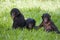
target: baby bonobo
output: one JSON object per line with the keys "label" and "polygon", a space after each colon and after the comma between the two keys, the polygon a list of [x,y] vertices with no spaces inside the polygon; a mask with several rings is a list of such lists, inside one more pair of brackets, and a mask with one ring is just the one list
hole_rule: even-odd
{"label": "baby bonobo", "polygon": [[17,8],[13,8],[10,13],[11,16],[13,20],[13,26],[12,27],[16,29],[17,28],[19,27],[22,28],[25,26],[25,21],[24,17],[21,13]]}
{"label": "baby bonobo", "polygon": [[29,29],[33,29],[35,26],[36,21],[34,19],[30,18],[29,17],[26,21],[26,28]]}
{"label": "baby bonobo", "polygon": [[44,27],[45,31],[50,32],[51,31],[55,31],[56,33],[60,33],[58,29],[55,25],[54,22],[51,21],[51,16],[47,13],[46,13],[42,15],[42,23],[38,26],[40,27]]}

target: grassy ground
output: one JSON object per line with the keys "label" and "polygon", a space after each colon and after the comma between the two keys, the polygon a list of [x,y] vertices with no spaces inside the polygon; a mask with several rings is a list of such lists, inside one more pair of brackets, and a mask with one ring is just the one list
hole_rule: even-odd
{"label": "grassy ground", "polygon": [[[55,1],[57,0],[0,0],[0,40],[60,40],[60,34],[55,34],[57,33],[53,32],[48,33],[43,30],[43,28],[42,28],[38,30],[34,30],[34,29],[29,31],[26,29],[22,30],[18,28],[19,29],[14,30],[16,29],[12,29],[11,25],[12,27],[12,20],[10,14],[10,10],[15,7],[19,9],[21,11],[25,18],[30,18],[28,17],[35,19],[36,21],[36,25],[39,25],[40,24],[42,20],[41,17],[43,13],[48,12],[51,16],[51,18],[54,22],[60,31],[60,1],[59,0]],[[9,27],[10,30],[8,30]]]}

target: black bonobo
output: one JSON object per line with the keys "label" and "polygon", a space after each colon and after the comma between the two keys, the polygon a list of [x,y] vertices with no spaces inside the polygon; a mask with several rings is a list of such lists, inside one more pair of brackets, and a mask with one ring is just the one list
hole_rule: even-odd
{"label": "black bonobo", "polygon": [[23,14],[18,10],[20,9],[14,8],[13,8],[10,13],[11,16],[13,20],[13,24],[12,27],[16,29],[17,28],[19,27],[22,28],[25,26],[25,20]]}

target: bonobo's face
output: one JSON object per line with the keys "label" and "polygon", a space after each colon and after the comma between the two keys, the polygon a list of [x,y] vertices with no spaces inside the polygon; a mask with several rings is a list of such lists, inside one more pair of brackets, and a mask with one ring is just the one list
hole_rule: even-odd
{"label": "bonobo's face", "polygon": [[48,18],[46,16],[44,19],[43,17],[44,22],[48,22]]}
{"label": "bonobo's face", "polygon": [[29,23],[28,26],[30,29],[34,26],[33,25],[32,23]]}
{"label": "bonobo's face", "polygon": [[42,18],[44,22],[48,22],[50,19],[50,15],[48,14],[43,14]]}
{"label": "bonobo's face", "polygon": [[14,19],[16,15],[15,15],[14,11],[11,15],[13,19]]}

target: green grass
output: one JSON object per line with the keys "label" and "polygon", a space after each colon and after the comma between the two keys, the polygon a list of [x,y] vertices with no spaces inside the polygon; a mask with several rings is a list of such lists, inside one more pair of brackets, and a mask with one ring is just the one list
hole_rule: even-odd
{"label": "green grass", "polygon": [[[24,29],[22,30],[18,28],[19,29],[12,29],[12,24],[13,22],[11,18],[10,13],[11,9],[15,7],[19,9],[23,15],[24,15],[25,19],[30,18],[32,18],[36,20],[36,26],[37,26],[41,23],[42,19],[41,17],[43,13],[48,12],[51,16],[51,18],[58,28],[60,31],[60,1],[59,0],[55,1],[57,0],[17,0],[19,1],[15,0],[8,0],[10,1],[5,0],[1,0],[0,3],[0,40],[60,40],[60,34],[55,34],[57,33],[53,32],[48,33],[43,30],[43,28],[39,29],[40,30],[36,30],[32,29],[34,30],[30,30]],[[8,28],[9,28],[9,29],[8,30]]]}

